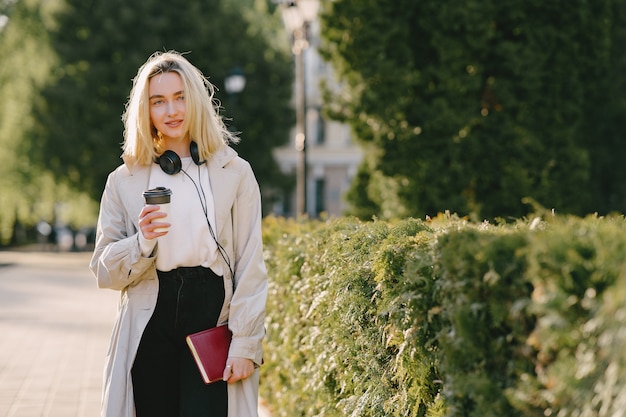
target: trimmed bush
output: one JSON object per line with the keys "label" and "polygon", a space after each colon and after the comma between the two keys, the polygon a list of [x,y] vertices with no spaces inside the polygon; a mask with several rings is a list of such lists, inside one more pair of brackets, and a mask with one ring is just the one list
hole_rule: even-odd
{"label": "trimmed bush", "polygon": [[626,224],[622,217],[598,218],[550,217],[506,225],[474,224],[447,214],[425,221],[410,219],[399,222],[363,222],[350,218],[320,221],[265,218],[266,263],[270,272],[265,363],[262,372],[261,394],[273,407],[277,416],[586,416],[625,416],[626,388],[621,376],[625,371],[622,347],[626,337],[622,324],[626,318],[626,267],[623,261],[626,245]]}
{"label": "trimmed bush", "polygon": [[527,341],[538,352],[534,358],[535,371],[519,379],[517,389],[511,390],[511,402],[529,415],[560,416],[626,416],[626,382],[623,377],[626,373],[624,346],[626,339],[626,264],[623,259],[626,252],[626,224],[623,217],[597,218],[592,216],[585,219],[562,217],[554,219],[541,231],[529,235],[526,257],[528,261],[528,280],[534,284],[530,311],[537,319],[537,325]]}
{"label": "trimmed bush", "polygon": [[434,346],[435,333],[426,325],[430,290],[418,295],[421,289],[432,287],[432,234],[423,222],[411,220],[392,226],[382,222],[364,223],[354,219],[342,219],[326,223],[267,219],[266,228],[282,227],[282,232],[271,231],[266,236],[267,262],[271,275],[268,308],[268,333],[264,371],[263,394],[276,409],[279,416],[382,416],[423,415],[438,402],[434,357],[430,347]]}
{"label": "trimmed bush", "polygon": [[440,366],[449,416],[471,416],[475,417],[500,416],[514,417],[520,414],[514,410],[504,394],[505,390],[515,385],[520,372],[526,372],[533,367],[528,360],[528,351],[525,341],[533,326],[533,320],[525,314],[532,290],[528,282],[524,279],[525,259],[519,252],[526,246],[526,233],[517,229],[502,228],[485,230],[466,228],[448,233],[439,240],[439,306],[444,324],[439,339],[441,362]]}

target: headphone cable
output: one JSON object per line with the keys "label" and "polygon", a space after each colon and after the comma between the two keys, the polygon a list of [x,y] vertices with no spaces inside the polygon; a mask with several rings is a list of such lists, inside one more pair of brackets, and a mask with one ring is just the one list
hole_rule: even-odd
{"label": "headphone cable", "polygon": [[[232,279],[234,280],[234,274],[229,257],[222,245],[220,244],[212,227],[208,218],[208,205],[205,192],[204,191],[200,175],[200,165],[197,165],[198,172],[198,176],[200,188],[193,179],[185,170],[181,168],[181,170],[191,181],[193,183],[198,195],[202,209],[204,213],[210,233],[217,246],[218,251],[228,267],[231,274]],[[203,201],[203,196],[204,198],[204,204]]]}

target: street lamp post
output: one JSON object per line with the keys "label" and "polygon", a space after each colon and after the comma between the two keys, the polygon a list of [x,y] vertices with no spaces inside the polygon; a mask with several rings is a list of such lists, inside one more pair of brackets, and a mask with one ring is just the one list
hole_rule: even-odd
{"label": "street lamp post", "polygon": [[[234,67],[226,77],[224,81],[224,86],[229,98],[230,103],[232,107],[231,112],[233,115],[236,110],[237,100],[238,96],[244,89],[246,84],[246,80],[245,76],[243,72],[239,67]],[[236,127],[234,125],[230,127],[230,131],[236,131]]]}
{"label": "street lamp post", "polygon": [[292,36],[292,51],[295,57],[296,71],[296,109],[297,123],[295,141],[295,148],[298,153],[297,178],[297,197],[296,202],[298,214],[308,214],[307,197],[307,144],[306,137],[307,127],[306,114],[307,110],[305,52],[309,45],[309,36],[310,24],[316,17],[319,7],[319,0],[296,0],[283,3],[283,18],[285,26]]}
{"label": "street lamp post", "polygon": [[226,91],[229,95],[235,95],[241,93],[245,87],[246,83],[246,79],[244,74],[240,67],[234,67],[226,77],[224,82]]}

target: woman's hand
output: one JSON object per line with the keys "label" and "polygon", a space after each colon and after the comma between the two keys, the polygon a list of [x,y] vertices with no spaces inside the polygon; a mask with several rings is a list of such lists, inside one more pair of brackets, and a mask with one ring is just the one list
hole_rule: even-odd
{"label": "woman's hand", "polygon": [[229,357],[227,360],[226,369],[225,367],[223,378],[227,383],[231,384],[244,379],[248,378],[253,373],[255,368],[252,360],[244,358],[234,357]]}
{"label": "woman's hand", "polygon": [[145,239],[150,240],[166,235],[168,233],[167,229],[172,224],[159,221],[159,219],[167,218],[167,213],[160,211],[159,212],[160,206],[156,205],[145,205],[142,209],[139,215],[139,225],[141,232]]}

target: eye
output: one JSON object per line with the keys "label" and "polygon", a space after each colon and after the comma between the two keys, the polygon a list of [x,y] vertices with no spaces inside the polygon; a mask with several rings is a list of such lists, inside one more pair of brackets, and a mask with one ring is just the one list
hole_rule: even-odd
{"label": "eye", "polygon": [[151,103],[152,106],[157,106],[162,104],[163,102],[163,100],[159,99],[155,99],[157,100],[153,100]]}
{"label": "eye", "polygon": [[185,96],[183,95],[179,95],[177,99],[180,101],[184,101],[185,100]]}

